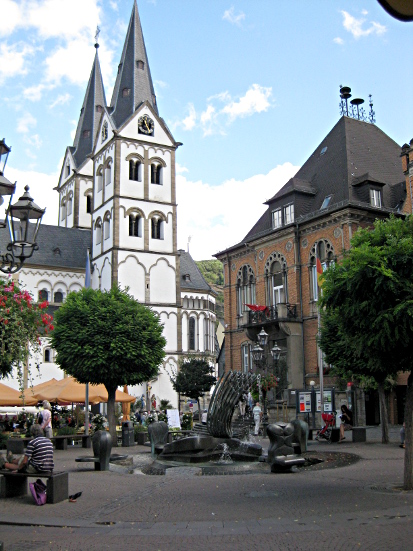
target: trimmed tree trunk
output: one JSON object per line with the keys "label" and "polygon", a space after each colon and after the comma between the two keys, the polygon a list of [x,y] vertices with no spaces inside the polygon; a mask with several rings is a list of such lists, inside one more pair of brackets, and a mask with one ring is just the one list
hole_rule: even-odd
{"label": "trimmed tree trunk", "polygon": [[404,472],[404,490],[413,490],[413,456],[412,458],[413,450],[413,375],[410,373],[407,384],[404,421],[405,421],[405,449]]}
{"label": "trimmed tree trunk", "polygon": [[379,399],[380,411],[380,415],[382,431],[382,444],[389,444],[388,422],[387,409],[385,395],[384,387],[383,383],[379,383],[378,386]]}
{"label": "trimmed tree trunk", "polygon": [[112,447],[117,447],[116,421],[115,412],[115,405],[116,387],[110,388],[112,387],[106,387],[108,394],[107,412],[109,425],[109,431],[111,435],[112,439]]}

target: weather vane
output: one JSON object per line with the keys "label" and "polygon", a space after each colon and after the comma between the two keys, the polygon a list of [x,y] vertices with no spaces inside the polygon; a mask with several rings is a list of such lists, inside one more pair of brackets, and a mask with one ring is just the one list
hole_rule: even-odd
{"label": "weather vane", "polygon": [[95,40],[95,48],[98,48],[99,46],[98,40],[100,32],[100,29],[98,25],[96,29]]}

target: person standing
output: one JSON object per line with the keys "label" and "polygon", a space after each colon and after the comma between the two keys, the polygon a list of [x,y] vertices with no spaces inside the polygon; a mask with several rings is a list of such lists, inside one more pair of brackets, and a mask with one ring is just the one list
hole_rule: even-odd
{"label": "person standing", "polygon": [[47,400],[44,400],[42,406],[43,404],[43,411],[41,412],[42,418],[40,425],[43,431],[45,437],[51,439],[53,436],[52,426],[51,405]]}
{"label": "person standing", "polygon": [[243,417],[245,416],[247,401],[247,397],[244,392],[242,392],[239,399],[239,409],[241,417]]}
{"label": "person standing", "polygon": [[255,429],[254,434],[257,436],[259,433],[260,424],[262,415],[262,412],[261,407],[259,402],[258,401],[253,409],[253,416],[255,424]]}
{"label": "person standing", "polygon": [[344,432],[345,431],[351,430],[353,426],[353,415],[346,405],[342,405],[341,408],[341,412],[342,412],[340,416],[341,418],[340,433],[340,442],[344,440],[345,439]]}

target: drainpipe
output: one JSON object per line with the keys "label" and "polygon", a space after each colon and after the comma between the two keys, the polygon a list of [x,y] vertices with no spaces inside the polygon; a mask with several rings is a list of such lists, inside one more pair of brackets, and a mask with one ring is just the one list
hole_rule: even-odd
{"label": "drainpipe", "polygon": [[297,261],[299,273],[299,292],[300,310],[300,314],[302,322],[302,347],[303,369],[303,388],[306,389],[305,370],[305,356],[304,335],[303,312],[302,289],[302,280],[301,257],[300,251],[299,232],[299,227],[297,221],[295,224],[295,237],[296,241]]}

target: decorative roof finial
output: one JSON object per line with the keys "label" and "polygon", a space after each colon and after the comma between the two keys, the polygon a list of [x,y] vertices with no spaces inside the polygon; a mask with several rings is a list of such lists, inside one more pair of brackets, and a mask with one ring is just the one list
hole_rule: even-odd
{"label": "decorative roof finial", "polygon": [[98,25],[96,29],[95,39],[95,43],[94,47],[97,49],[99,48],[98,37],[99,39],[100,29]]}
{"label": "decorative roof finial", "polygon": [[340,85],[340,115],[345,116],[373,124],[376,122],[375,113],[373,109],[373,105],[371,93],[369,96],[369,103],[370,111],[368,115],[362,106],[365,101],[361,98],[355,98],[350,101],[350,106],[348,105],[348,101],[352,96],[350,87]]}

